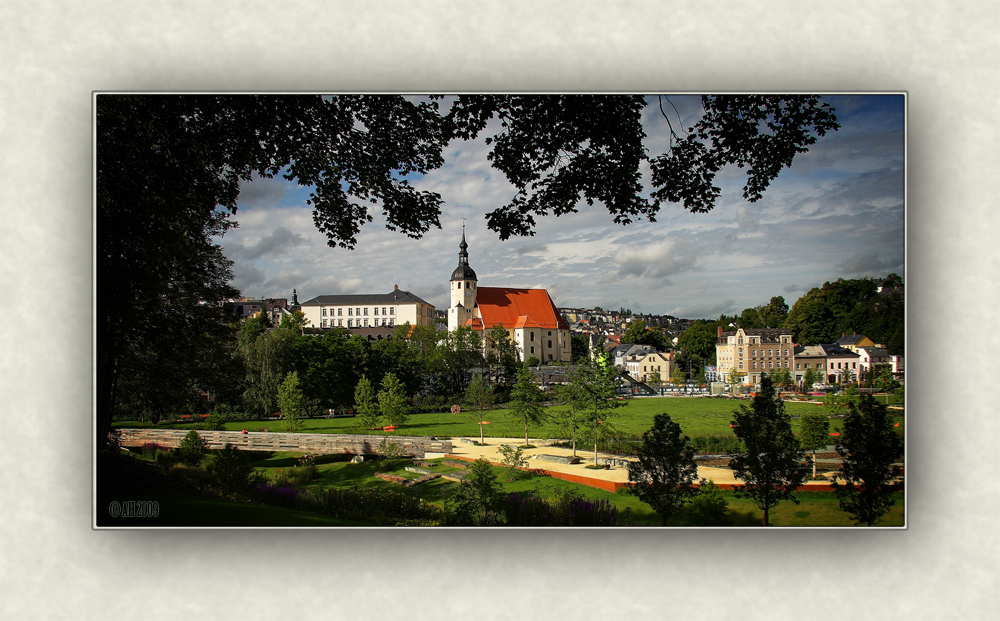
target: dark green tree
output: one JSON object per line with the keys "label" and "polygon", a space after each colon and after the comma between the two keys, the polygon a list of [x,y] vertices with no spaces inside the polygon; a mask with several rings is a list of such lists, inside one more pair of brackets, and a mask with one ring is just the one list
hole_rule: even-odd
{"label": "dark green tree", "polygon": [[895,504],[891,496],[903,488],[900,469],[896,464],[904,455],[904,441],[896,432],[886,406],[875,400],[871,395],[861,394],[857,404],[846,417],[836,449],[844,459],[841,472],[833,477],[834,491],[843,510],[849,513],[856,524],[872,525]]}
{"label": "dark green tree", "polygon": [[806,473],[799,442],[793,434],[789,416],[785,412],[783,401],[776,396],[774,385],[766,374],[761,377],[760,390],[751,402],[750,407],[742,406],[734,414],[732,424],[736,437],[742,441],[745,452],[733,456],[730,462],[734,477],[743,481],[743,485],[734,488],[734,494],[738,497],[750,499],[764,512],[764,526],[769,525],[769,510],[787,499],[798,505],[794,492],[803,482]]}
{"label": "dark green tree", "polygon": [[519,348],[502,324],[498,324],[485,334],[485,362],[490,384],[501,397],[508,396],[516,381],[519,368],[521,366],[519,358]]}
{"label": "dark green tree", "polygon": [[408,396],[403,385],[393,373],[387,373],[383,379],[380,390],[377,395],[378,407],[383,417],[393,426],[400,426],[408,420],[409,414]]}
{"label": "dark green tree", "polygon": [[812,452],[812,477],[816,478],[816,450],[824,448],[827,446],[830,440],[829,433],[829,417],[823,414],[813,413],[807,413],[802,415],[800,422],[800,443],[802,448]]}
{"label": "dark green tree", "polygon": [[572,364],[577,364],[583,359],[589,357],[590,353],[590,340],[587,334],[581,333],[573,333],[571,336],[571,360]]}
{"label": "dark green tree", "polygon": [[697,494],[697,489],[694,485],[698,478],[697,468],[694,458],[696,452],[689,439],[668,414],[656,414],[653,420],[653,426],[642,435],[642,441],[637,450],[637,461],[628,462],[628,480],[634,484],[629,491],[651,507],[662,518],[662,524],[666,527],[668,519],[678,512],[688,500]]}
{"label": "dark green tree", "polygon": [[292,371],[288,373],[278,390],[277,402],[289,432],[296,432],[301,428],[303,411],[305,404],[305,399],[301,390],[297,372]]}
{"label": "dark green tree", "polygon": [[525,446],[529,446],[528,437],[529,425],[539,425],[547,419],[547,413],[542,403],[544,396],[535,383],[532,375],[527,366],[521,365],[517,372],[517,380],[511,393],[511,397],[507,411],[509,416],[524,427],[525,439]]}
{"label": "dark green tree", "polygon": [[357,423],[361,430],[370,430],[377,426],[382,415],[376,399],[376,394],[371,382],[364,376],[362,376],[356,386],[354,396]]}
{"label": "dark green tree", "polygon": [[493,467],[487,460],[480,458],[470,464],[467,470],[468,474],[448,503],[446,511],[448,524],[478,526],[494,526],[502,524],[504,519],[502,509],[503,491]]}
{"label": "dark green tree", "polygon": [[678,337],[677,348],[681,350],[683,358],[696,356],[710,365],[714,365],[716,358],[717,331],[715,325],[699,322],[693,322]]}

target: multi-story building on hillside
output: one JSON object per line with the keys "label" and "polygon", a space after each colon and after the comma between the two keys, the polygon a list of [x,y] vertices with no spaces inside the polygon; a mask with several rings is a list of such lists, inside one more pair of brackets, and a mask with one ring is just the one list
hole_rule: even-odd
{"label": "multi-story building on hillside", "polygon": [[647,353],[627,362],[627,369],[630,376],[639,381],[647,383],[654,382],[665,383],[670,381],[673,370],[673,352],[647,352]]}
{"label": "multi-story building on hillside", "polygon": [[571,339],[569,327],[548,294],[546,290],[499,287],[479,287],[477,275],[468,262],[468,247],[463,228],[458,267],[453,271],[450,281],[450,304],[448,312],[448,330],[454,330],[461,326],[467,326],[484,335],[498,325],[506,330],[520,350],[521,359],[526,360],[534,356],[543,362],[571,362]]}
{"label": "multi-story building on hillside", "polygon": [[772,373],[780,368],[791,371],[795,356],[791,331],[782,329],[750,329],[738,328],[732,331],[723,331],[721,325],[718,330],[718,338],[716,347],[717,369],[718,376],[728,381],[734,368],[744,384],[757,384],[762,373]]}
{"label": "multi-story building on hillside", "polygon": [[314,328],[327,328],[340,327],[347,328],[390,327],[406,323],[415,326],[431,326],[434,322],[434,306],[411,293],[400,289],[396,286],[392,292],[381,294],[320,295],[301,304],[301,310],[308,322],[308,326]]}

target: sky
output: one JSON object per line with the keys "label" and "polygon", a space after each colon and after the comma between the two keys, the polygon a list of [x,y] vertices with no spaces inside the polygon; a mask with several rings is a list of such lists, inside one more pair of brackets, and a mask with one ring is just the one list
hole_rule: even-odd
{"label": "sky", "polygon": [[[362,226],[355,249],[331,248],[312,222],[312,210],[306,203],[311,189],[283,179],[257,179],[242,186],[235,227],[218,241],[234,264],[234,284],[245,296],[290,298],[295,287],[300,302],[328,294],[386,293],[397,285],[443,310],[448,309],[449,277],[457,263],[464,219],[470,264],[479,277],[479,285],[547,289],[557,307],[601,307],[695,319],[713,319],[783,296],[789,306],[812,288],[840,278],[882,277],[892,272],[904,277],[905,151],[905,101],[903,95],[836,95],[823,98],[835,108],[841,128],[821,138],[773,181],[761,200],[751,204],[741,197],[746,174],[735,166],[722,170],[715,180],[722,192],[713,212],[692,214],[679,205],[663,203],[655,223],[640,220],[626,226],[616,225],[603,205],[580,205],[578,214],[538,218],[534,237],[513,237],[504,241],[486,227],[485,214],[508,202],[516,192],[502,173],[491,168],[487,159],[489,127],[474,141],[453,141],[444,151],[445,165],[424,176],[409,177],[416,189],[437,191],[442,197],[441,229],[432,229],[419,241],[386,229],[379,209],[370,210],[375,220]],[[642,118],[650,156],[665,152],[669,130],[653,97]],[[702,112],[698,97],[670,96],[687,128]],[[649,190],[648,164],[644,171],[644,189]]]}

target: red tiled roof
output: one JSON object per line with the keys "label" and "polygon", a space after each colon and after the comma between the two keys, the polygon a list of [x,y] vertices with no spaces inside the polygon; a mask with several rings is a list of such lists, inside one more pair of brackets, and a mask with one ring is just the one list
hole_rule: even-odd
{"label": "red tiled roof", "polygon": [[472,324],[475,329],[491,328],[499,323],[509,329],[531,328],[552,329],[569,329],[545,289],[527,289],[480,287],[477,292],[477,304],[482,321],[473,320]]}

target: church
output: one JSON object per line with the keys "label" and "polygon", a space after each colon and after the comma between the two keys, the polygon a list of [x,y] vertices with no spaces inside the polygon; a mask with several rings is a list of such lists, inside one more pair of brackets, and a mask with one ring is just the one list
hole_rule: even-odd
{"label": "church", "polygon": [[557,362],[571,362],[571,338],[568,324],[561,316],[546,290],[497,287],[479,287],[476,273],[468,263],[468,247],[463,228],[458,267],[451,274],[450,289],[450,303],[448,311],[448,330],[452,331],[461,326],[470,327],[482,336],[498,325],[502,325],[519,348],[522,362],[534,356],[544,363]]}

